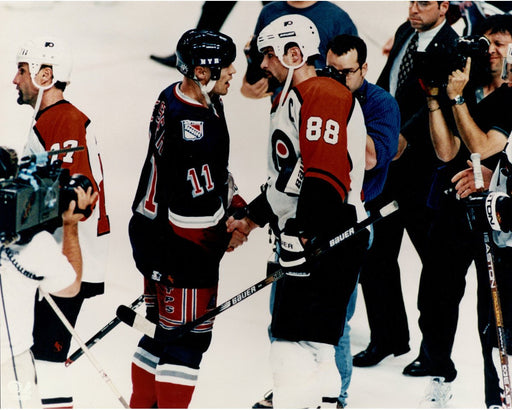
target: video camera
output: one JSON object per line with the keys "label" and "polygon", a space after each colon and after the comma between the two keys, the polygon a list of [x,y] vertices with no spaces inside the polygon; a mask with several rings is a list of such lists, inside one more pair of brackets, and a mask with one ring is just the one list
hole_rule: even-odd
{"label": "video camera", "polygon": [[481,84],[485,84],[488,79],[489,72],[488,61],[488,52],[490,44],[489,40],[483,36],[471,35],[459,37],[454,44],[450,44],[438,43],[434,44],[432,49],[427,52],[417,52],[413,58],[413,66],[418,76],[426,86],[437,87],[446,87],[449,75],[454,71],[464,69],[468,57],[471,57],[472,62],[471,67],[470,79]]}
{"label": "video camera", "polygon": [[341,73],[335,68],[332,66],[327,66],[325,67],[320,69],[316,69],[316,72],[317,76],[322,77],[328,77],[333,79],[339,82],[343,85],[346,85],[346,76]]}
{"label": "video camera", "polygon": [[[69,207],[69,203],[77,198],[74,188],[81,187],[85,190],[92,186],[91,181],[85,176],[78,174],[70,176],[69,170],[61,168],[62,161],[50,161],[51,156],[84,149],[81,147],[47,152],[22,158],[18,166],[15,151],[0,147],[0,170],[3,174],[0,179],[0,242],[11,241],[27,231],[40,231],[49,226],[60,226],[62,213]],[[82,213],[87,217],[91,212],[90,206],[87,210],[75,209],[75,213]]]}

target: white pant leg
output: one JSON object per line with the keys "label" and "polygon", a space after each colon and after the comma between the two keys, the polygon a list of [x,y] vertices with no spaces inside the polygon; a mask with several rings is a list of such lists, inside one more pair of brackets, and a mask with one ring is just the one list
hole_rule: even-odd
{"label": "white pant leg", "polygon": [[273,400],[274,408],[316,408],[321,405],[322,399],[326,392],[326,380],[336,385],[333,391],[337,392],[340,388],[340,382],[335,363],[334,352],[334,346],[328,344],[302,341],[294,342],[279,339],[271,343],[270,358],[274,381],[273,388]]}
{"label": "white pant leg", "polygon": [[41,360],[35,360],[40,395],[43,403],[43,408],[69,407],[73,406],[72,387],[72,376],[69,368],[65,366],[64,362],[52,362]]}
{"label": "white pant leg", "polygon": [[12,357],[2,358],[1,371],[1,390],[0,394],[1,400],[1,408],[20,408],[20,401],[22,408],[41,408],[41,402],[36,381],[36,373],[33,359],[30,349],[14,357],[15,368],[16,372],[14,372]]}

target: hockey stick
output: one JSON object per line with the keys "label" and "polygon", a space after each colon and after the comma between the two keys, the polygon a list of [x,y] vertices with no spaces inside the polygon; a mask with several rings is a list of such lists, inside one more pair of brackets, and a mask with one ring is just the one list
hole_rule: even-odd
{"label": "hockey stick", "polygon": [[502,398],[504,407],[510,409],[512,404],[512,398],[509,363],[506,348],[506,338],[500,299],[496,280],[493,253],[492,255],[491,239],[488,231],[483,233],[483,234],[486,251],[486,255],[493,306],[494,313],[496,324],[496,328],[501,369],[503,381],[503,396]]}
{"label": "hockey stick", "polygon": [[[231,298],[227,301],[194,320],[173,329],[165,329],[148,320],[143,316],[138,314],[126,306],[122,305],[119,306],[116,313],[120,320],[150,337],[161,341],[168,342],[180,337],[194,328],[239,303],[270,284],[282,278],[286,274],[280,269],[275,272],[264,279]],[[354,226],[321,245],[312,252],[312,256],[316,257],[326,252],[367,228],[368,226],[394,212],[398,209],[398,204],[393,201]]]}
{"label": "hockey stick", "polygon": [[[120,319],[116,316],[100,330],[85,343],[86,347],[90,349],[93,346],[106,336],[112,330],[121,323]],[[66,368],[74,362],[83,355],[84,352],[82,348],[78,348],[75,352],[68,357],[65,363]],[[144,302],[144,297],[145,296],[141,295],[128,307],[132,310],[136,309]]]}
{"label": "hockey stick", "polygon": [[143,316],[123,305],[119,306],[116,312],[118,318],[123,322],[150,337],[162,341],[169,342],[182,336],[196,327],[235,305],[272,283],[280,279],[284,276],[284,272],[280,269],[264,279],[231,298],[227,301],[194,320],[173,329],[167,330],[150,321]]}
{"label": "hockey stick", "polygon": [[[21,393],[21,388],[16,365],[16,361],[13,349],[11,336],[5,301],[2,282],[2,276],[0,272],[0,298],[2,306],[3,314],[5,322],[6,331],[12,363],[14,376],[14,380],[16,384],[17,388],[16,388],[19,407],[21,410],[23,407]],[[3,245],[0,249],[0,257],[4,249]],[[6,360],[4,364],[1,365],[4,366],[7,362]],[[2,369],[2,373],[5,371]]]}
{"label": "hockey stick", "polygon": [[47,301],[61,321],[67,329],[75,339],[81,347],[84,352],[103,379],[106,383],[111,389],[123,406],[125,408],[129,408],[128,404],[121,394],[114,385],[108,376],[97,361],[93,356],[85,344],[81,339],[71,324],[67,319],[63,313],[59,308],[51,296],[40,288],[39,289],[40,293]]}
{"label": "hockey stick", "polygon": [[[492,251],[492,240],[488,231],[483,231],[483,237],[486,251],[486,255],[493,309],[495,318],[498,346],[503,385],[503,395],[502,400],[505,408],[511,408],[512,404],[512,397],[509,362],[506,347],[506,338],[500,299],[498,289],[495,273],[494,257]],[[471,156],[474,172],[475,186],[478,192],[484,191],[484,183],[480,161],[480,154],[474,152]]]}

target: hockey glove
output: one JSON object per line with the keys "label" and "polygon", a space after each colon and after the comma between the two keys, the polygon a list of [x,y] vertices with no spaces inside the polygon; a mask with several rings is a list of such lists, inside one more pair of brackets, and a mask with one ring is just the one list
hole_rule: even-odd
{"label": "hockey glove", "polygon": [[492,192],[486,197],[485,204],[485,211],[488,222],[492,229],[496,231],[500,231],[508,233],[512,230],[512,198],[502,192]]}
{"label": "hockey glove", "polygon": [[300,237],[294,235],[290,235],[283,232],[280,236],[279,263],[284,272],[289,276],[306,277],[310,275],[309,265],[306,257],[306,253]]}
{"label": "hockey glove", "polygon": [[497,231],[510,232],[512,229],[512,198],[502,192],[489,192],[491,193],[473,194],[465,199],[470,224],[473,231],[485,232],[491,229]]}
{"label": "hockey glove", "polygon": [[487,220],[485,209],[485,200],[487,196],[487,193],[474,193],[463,199],[466,206],[468,219],[472,232],[482,232],[489,231],[489,224]]}

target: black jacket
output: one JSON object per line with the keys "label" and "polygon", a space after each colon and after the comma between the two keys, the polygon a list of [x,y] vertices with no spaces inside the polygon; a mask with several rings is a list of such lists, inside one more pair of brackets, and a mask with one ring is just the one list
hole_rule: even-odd
{"label": "black jacket", "polygon": [[[432,160],[435,156],[430,138],[428,120],[428,113],[426,99],[425,95],[419,83],[417,74],[414,67],[405,84],[395,97],[399,105],[401,114],[401,132],[408,142],[410,148],[425,159],[427,159],[427,152],[431,157]],[[395,34],[395,39],[387,61],[377,81],[377,84],[389,92],[389,82],[390,72],[394,62],[407,39],[413,34],[414,30],[408,22],[406,22],[400,26]],[[427,53],[439,44],[453,44],[458,37],[457,34],[446,22],[441,29],[432,40],[426,49]]]}

